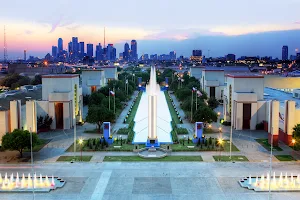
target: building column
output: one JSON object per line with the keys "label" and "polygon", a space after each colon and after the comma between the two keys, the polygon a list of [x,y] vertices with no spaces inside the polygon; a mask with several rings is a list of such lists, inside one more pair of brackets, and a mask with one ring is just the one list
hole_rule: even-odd
{"label": "building column", "polygon": [[64,102],[63,105],[63,127],[64,129],[68,129],[72,128],[70,126],[70,120],[71,118],[72,120],[70,111],[69,106],[70,108],[69,104],[71,103],[67,102]]}
{"label": "building column", "polygon": [[26,124],[27,122],[26,130],[37,133],[37,117],[36,106],[36,102],[34,101],[27,101],[26,104]]}
{"label": "building column", "polygon": [[269,126],[268,141],[270,145],[271,143],[271,139],[273,135],[273,146],[278,146],[279,134],[278,136],[279,128],[279,102],[277,101],[270,101],[270,113]]}
{"label": "building column", "polygon": [[49,102],[49,117],[53,117],[52,118],[53,121],[51,125],[51,129],[56,129],[56,124],[55,109],[55,103],[53,102]]}
{"label": "building column", "polygon": [[21,125],[21,102],[20,100],[16,100],[14,101],[10,101],[10,130],[12,131],[16,129],[20,129],[22,128]]}
{"label": "building column", "polygon": [[256,130],[257,120],[257,103],[251,103],[251,115],[250,126],[250,130]]}
{"label": "building column", "polygon": [[236,112],[235,110],[236,116],[236,130],[242,130],[243,128],[243,103],[239,103],[235,102],[236,106],[235,109],[236,107]]}
{"label": "building column", "polygon": [[290,145],[292,145],[292,139],[293,129],[296,124],[295,123],[295,117],[296,106],[295,101],[287,101],[286,107],[287,106],[286,110],[285,119],[284,119],[286,127],[285,136],[285,144]]}

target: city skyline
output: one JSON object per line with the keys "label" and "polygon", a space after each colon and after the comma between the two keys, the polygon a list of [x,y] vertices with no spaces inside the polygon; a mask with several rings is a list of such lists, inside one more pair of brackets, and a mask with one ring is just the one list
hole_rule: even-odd
{"label": "city skyline", "polygon": [[[125,2],[117,0],[113,5],[109,2],[101,2],[90,0],[87,4],[82,15],[75,15],[66,11],[70,10],[74,11],[82,9],[81,5],[68,0],[59,1],[55,0],[50,3],[45,12],[45,8],[36,0],[31,0],[24,2],[18,2],[18,7],[12,2],[3,2],[5,9],[1,10],[0,28],[6,25],[8,54],[9,57],[22,57],[25,48],[29,55],[36,55],[41,57],[51,51],[51,46],[56,44],[57,38],[63,38],[65,48],[71,37],[75,36],[86,43],[91,43],[95,45],[99,43],[103,44],[103,28],[106,27],[107,44],[112,42],[117,48],[119,54],[123,48],[119,48],[118,43],[120,45],[135,39],[141,43],[138,54],[147,53],[149,54],[154,53],[156,47],[148,48],[143,48],[143,42],[152,41],[166,41],[175,43],[182,42],[205,36],[216,37],[233,37],[258,33],[265,33],[271,31],[279,31],[300,30],[300,20],[297,14],[297,9],[300,5],[300,2],[295,0],[288,0],[284,2],[267,0],[261,1],[256,0],[240,3],[236,0],[230,0],[225,2],[213,1],[202,1],[188,0],[183,4],[178,0],[172,1],[172,4],[155,0],[149,3],[131,0]],[[185,56],[191,55],[190,51],[182,51],[172,48],[167,51],[174,50]],[[283,17],[282,15],[275,15],[272,13],[282,13],[282,10],[289,10],[289,14]],[[102,7],[100,17],[95,17],[92,13],[99,12],[98,7]],[[155,15],[150,12],[145,12],[145,9],[150,10],[155,10]],[[199,46],[197,47],[190,47],[190,49],[200,49],[203,47]],[[254,12],[245,13],[245,8]],[[172,10],[172,17],[169,16],[168,10]],[[0,43],[3,44],[3,37],[0,37]],[[112,8],[114,13],[111,13],[111,9],[106,8]],[[223,52],[226,53],[238,53],[236,52]],[[277,56],[281,54],[279,49]],[[183,13],[177,15],[173,13]],[[290,46],[290,44],[280,44],[285,45]],[[4,57],[1,53],[0,58]],[[127,17],[124,17],[125,12]],[[16,12],[9,12],[12,10]],[[136,12],[129,12],[133,10]]]}

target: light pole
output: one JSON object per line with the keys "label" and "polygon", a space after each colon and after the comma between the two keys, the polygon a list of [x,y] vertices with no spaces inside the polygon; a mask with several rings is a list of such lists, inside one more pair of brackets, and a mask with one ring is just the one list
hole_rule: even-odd
{"label": "light pole", "polygon": [[83,139],[79,139],[79,142],[78,142],[81,148],[81,162],[82,160],[82,151]]}
{"label": "light pole", "polygon": [[[272,163],[273,147],[273,141],[274,127],[272,127],[271,134],[271,141],[270,156],[270,164],[269,173],[271,177],[272,171]],[[269,194],[268,199],[270,200],[271,198],[271,187],[270,189],[271,182],[271,178],[269,178]]]}
{"label": "light pole", "polygon": [[[32,130],[30,127],[30,144],[31,148],[30,146],[31,150],[31,166],[32,176],[34,176],[33,165],[34,165],[33,160],[33,141],[32,134]],[[35,190],[34,179],[32,178],[33,193],[33,199],[35,199]]]}
{"label": "light pole", "polygon": [[219,162],[221,159],[221,149],[223,141],[222,137],[221,139],[220,137],[218,141],[219,143]]}
{"label": "light pole", "polygon": [[121,144],[122,147],[122,136],[120,136]]}

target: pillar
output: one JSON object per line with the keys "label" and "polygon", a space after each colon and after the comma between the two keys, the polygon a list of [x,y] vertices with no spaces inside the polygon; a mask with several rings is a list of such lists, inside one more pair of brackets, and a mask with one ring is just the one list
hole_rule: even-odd
{"label": "pillar", "polygon": [[236,119],[236,130],[242,130],[243,128],[243,103],[239,103],[235,102],[236,106],[235,108],[236,110],[235,109]]}
{"label": "pillar", "polygon": [[72,119],[71,116],[69,106],[69,102],[64,102],[63,105],[63,125],[64,129],[68,129],[72,128],[70,126],[70,120]]}
{"label": "pillar", "polygon": [[286,110],[285,119],[284,119],[286,127],[285,136],[285,144],[289,145],[293,145],[291,143],[292,140],[293,128],[296,124],[295,122],[296,106],[295,101],[287,101],[286,106],[287,106]]}
{"label": "pillar", "polygon": [[271,143],[271,139],[273,135],[273,146],[278,146],[279,134],[278,136],[279,128],[279,102],[277,101],[270,101],[270,109],[269,122],[269,126],[268,141],[270,145]]}
{"label": "pillar", "polygon": [[10,128],[12,132],[15,129],[19,129],[23,128],[21,126],[21,101],[19,100],[13,100],[15,101],[10,101]]}
{"label": "pillar", "polygon": [[56,129],[56,125],[55,110],[55,103],[53,102],[49,102],[49,117],[52,117],[53,121],[51,125],[51,129]]}
{"label": "pillar", "polygon": [[250,130],[256,130],[257,120],[258,113],[256,112],[258,111],[257,107],[257,103],[251,103],[251,117],[250,126]]}
{"label": "pillar", "polygon": [[26,104],[26,121],[27,125],[26,126],[26,130],[37,133],[37,117],[36,106],[36,102],[34,101],[27,101]]}

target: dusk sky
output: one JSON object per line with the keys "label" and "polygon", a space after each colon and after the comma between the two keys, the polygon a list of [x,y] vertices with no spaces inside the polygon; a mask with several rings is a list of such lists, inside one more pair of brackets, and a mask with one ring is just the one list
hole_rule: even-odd
{"label": "dusk sky", "polygon": [[[138,54],[145,52],[149,53],[159,52],[160,46],[155,45],[143,49],[141,45],[144,41],[154,40],[156,45],[158,41],[168,41],[169,43],[192,39],[202,36],[221,36],[232,37],[240,35],[273,31],[300,30],[299,0],[228,0],[224,1],[218,0],[153,0],[149,1],[141,0],[113,0],[109,1],[91,0],[80,1],[76,0],[53,0],[49,1],[37,0],[9,0],[1,2],[0,17],[1,32],[0,43],[3,44],[3,28],[6,24],[8,55],[12,58],[21,57],[25,48],[30,55],[44,56],[46,52],[51,52],[51,46],[56,45],[59,37],[63,38],[65,50],[72,36],[76,36],[86,43],[103,43],[103,28],[106,27],[106,43],[118,44],[135,38],[138,42]],[[191,53],[187,50],[181,53],[187,56]],[[1,49],[0,59],[3,59],[3,47]],[[171,48],[167,51],[180,50]],[[193,46],[189,48],[203,48]],[[168,50],[167,46],[161,48]],[[118,52],[123,51],[119,47]]]}

